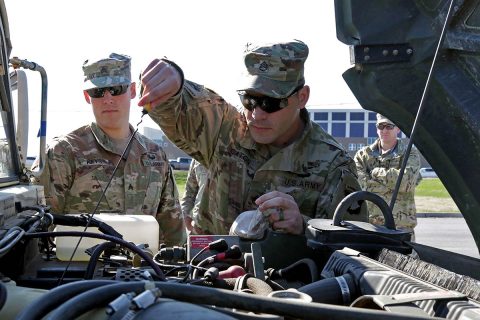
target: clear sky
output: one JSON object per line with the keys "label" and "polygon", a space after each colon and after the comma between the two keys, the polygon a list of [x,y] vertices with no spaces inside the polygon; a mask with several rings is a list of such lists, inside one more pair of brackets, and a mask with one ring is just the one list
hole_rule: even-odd
{"label": "clear sky", "polygon": [[[311,50],[305,70],[306,81],[311,87],[311,95],[308,106],[316,107],[327,104],[357,103],[340,75],[350,67],[348,46],[338,41],[336,36],[333,0],[299,0],[295,1],[275,0],[182,0],[135,0],[91,0],[71,1],[49,0],[5,0],[9,21],[13,48],[12,55],[35,62],[45,68],[48,76],[48,114],[47,139],[59,134],[66,133],[92,120],[93,115],[82,94],[83,75],[81,66],[87,58],[113,52],[123,53],[132,56],[132,73],[135,79],[153,58],[166,56],[181,66],[187,78],[211,88],[235,105],[240,104],[235,90],[239,75],[243,70],[242,54],[246,43],[296,38],[306,42]],[[33,112],[39,109],[40,101],[39,82],[39,74],[29,71],[30,102]],[[141,114],[135,99],[132,103],[131,123],[136,125]],[[37,120],[32,119],[32,131],[38,131]],[[156,127],[148,118],[142,125]]]}

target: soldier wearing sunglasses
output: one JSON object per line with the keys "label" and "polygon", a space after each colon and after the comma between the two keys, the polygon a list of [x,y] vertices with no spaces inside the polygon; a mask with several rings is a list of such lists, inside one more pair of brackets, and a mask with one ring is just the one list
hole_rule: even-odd
{"label": "soldier wearing sunglasses", "polygon": [[[377,114],[377,118],[376,125],[378,138],[374,143],[359,150],[354,157],[359,177],[359,181],[363,190],[369,191],[379,195],[389,204],[399,175],[402,163],[405,157],[405,152],[408,144],[398,138],[400,130],[393,122],[381,114]],[[414,192],[417,184],[420,167],[420,157],[416,148],[412,148],[407,164],[393,211],[394,220],[397,228],[413,233],[414,228],[417,224],[416,215],[416,210],[414,198]],[[373,205],[368,207],[370,222],[374,224],[383,225],[384,221],[383,215],[378,207]]]}
{"label": "soldier wearing sunglasses", "polygon": [[[360,189],[353,160],[341,146],[318,125],[311,121],[305,107],[308,101],[310,90],[304,79],[304,65],[309,51],[306,43],[296,40],[286,42],[247,47],[244,58],[247,73],[243,84],[237,89],[243,112],[227,102],[214,92],[198,84],[184,79],[182,71],[177,65],[167,59],[156,59],[146,68],[141,77],[144,94],[138,104],[149,110],[150,117],[158,123],[170,140],[205,166],[210,173],[200,205],[196,226],[205,234],[227,234],[236,217],[243,211],[258,209],[267,215],[272,229],[299,235],[305,231],[306,221],[312,218],[331,218],[337,205],[347,194]],[[358,209],[345,219],[368,219],[363,211]]]}
{"label": "soldier wearing sunglasses", "polygon": [[[155,216],[160,226],[160,242],[169,245],[182,245],[186,239],[186,233],[179,203],[178,193],[166,155],[159,145],[140,134],[136,133],[123,158],[120,159],[134,131],[133,127],[129,124],[130,104],[136,93],[135,83],[131,82],[131,64],[129,56],[113,53],[106,58],[85,61],[83,68],[85,77],[84,84],[84,98],[91,106],[96,121],[81,127],[65,136],[56,137],[48,149],[46,168],[39,180],[44,185],[47,201],[53,213],[93,213],[99,201],[97,212],[109,212],[123,214],[145,214]],[[107,186],[115,166],[121,161],[109,186]],[[101,194],[106,190],[105,197]]]}

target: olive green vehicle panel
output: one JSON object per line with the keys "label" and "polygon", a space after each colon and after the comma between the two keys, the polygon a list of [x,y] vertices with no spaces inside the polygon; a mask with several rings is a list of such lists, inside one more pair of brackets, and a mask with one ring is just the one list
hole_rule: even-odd
{"label": "olive green vehicle panel", "polygon": [[[342,42],[351,46],[351,59],[354,65],[343,74],[344,79],[363,108],[381,113],[394,121],[404,133],[410,136],[451,0],[424,1],[384,0],[336,0],[335,5],[337,38]],[[445,34],[424,100],[421,114],[417,121],[413,142],[435,170],[465,218],[479,248],[480,242],[480,171],[478,167],[480,160],[480,9],[479,1],[453,1],[451,16],[446,27]]]}

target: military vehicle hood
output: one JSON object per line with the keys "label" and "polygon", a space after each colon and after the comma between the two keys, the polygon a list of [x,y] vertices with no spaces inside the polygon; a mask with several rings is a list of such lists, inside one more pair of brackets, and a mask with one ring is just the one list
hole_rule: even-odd
{"label": "military vehicle hood", "polygon": [[416,117],[450,5],[450,0],[434,1],[376,0],[372,1],[336,0],[335,5],[337,39],[350,46],[352,67],[343,74],[344,79],[363,108],[381,113],[396,123],[401,130],[409,136],[416,120],[413,142],[435,170],[465,218],[478,247],[480,243],[480,171],[478,167],[480,159],[480,8],[477,1],[453,1],[444,34],[431,76],[429,87],[424,96],[420,116]]}

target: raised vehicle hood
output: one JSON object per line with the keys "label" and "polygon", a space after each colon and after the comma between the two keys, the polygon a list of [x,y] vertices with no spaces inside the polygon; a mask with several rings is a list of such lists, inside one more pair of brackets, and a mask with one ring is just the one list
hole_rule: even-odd
{"label": "raised vehicle hood", "polygon": [[[337,39],[350,46],[352,67],[343,74],[344,79],[363,108],[382,113],[396,123],[405,134],[410,135],[450,4],[450,0],[413,1],[397,0],[335,0]],[[435,170],[465,218],[478,247],[480,248],[480,44],[480,1],[453,1],[450,18],[445,31],[445,38],[439,52],[429,88],[425,97],[421,114],[417,121],[413,142]]]}

